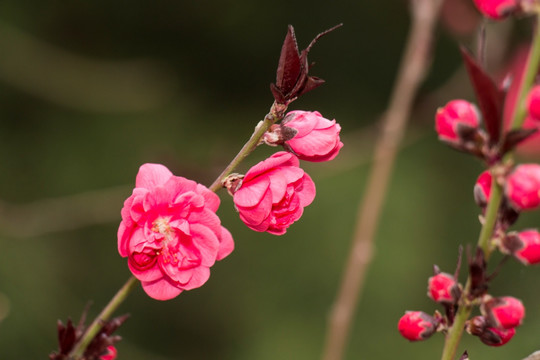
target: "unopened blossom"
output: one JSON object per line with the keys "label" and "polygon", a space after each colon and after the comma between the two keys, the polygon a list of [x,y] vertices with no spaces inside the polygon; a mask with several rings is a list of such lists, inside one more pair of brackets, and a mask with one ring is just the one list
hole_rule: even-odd
{"label": "unopened blossom", "polygon": [[115,347],[115,346],[112,345],[107,347],[107,353],[103,355],[100,356],[99,360],[115,360],[117,356],[117,351]]}
{"label": "unopened blossom", "polygon": [[502,328],[488,327],[481,336],[479,336],[480,340],[485,344],[489,346],[493,346],[495,347],[504,345],[510,341],[516,332],[515,328],[503,329]]}
{"label": "unopened blossom", "polygon": [[428,296],[435,301],[439,303],[444,303],[451,304],[456,302],[460,295],[461,291],[459,285],[451,274],[445,273],[439,273],[429,278],[428,283]]}
{"label": "unopened blossom", "polygon": [[540,263],[540,233],[535,229],[530,229],[519,232],[515,232],[509,233],[503,241],[503,247],[517,259],[525,265],[532,265]]}
{"label": "unopened blossom", "polygon": [[529,117],[535,121],[539,122],[540,120],[540,85],[535,85],[529,92],[526,102],[527,109]]}
{"label": "unopened blossom", "polygon": [[283,151],[274,154],[269,158],[253,166],[245,175],[239,188],[234,190],[233,199],[242,221],[250,228],[256,231],[279,235],[284,234],[289,226],[301,217],[304,207],[308,206],[315,198],[315,186],[309,175],[300,168],[298,158],[293,154]]}
{"label": "unopened blossom", "polygon": [[478,178],[474,187],[474,197],[475,201],[479,206],[483,207],[487,206],[488,202],[489,202],[492,183],[492,176],[490,171],[486,170],[480,174]]}
{"label": "unopened blossom", "polygon": [[443,107],[439,108],[436,113],[435,120],[435,128],[439,136],[439,139],[447,142],[456,143],[460,142],[460,137],[459,135],[460,127],[465,127],[474,129],[479,127],[480,123],[480,113],[475,105],[465,100],[457,99],[449,102]]}
{"label": "unopened blossom", "polygon": [[512,14],[518,8],[519,2],[518,0],[473,0],[476,6],[481,13],[485,16],[494,20],[501,20],[506,17]]}
{"label": "unopened blossom", "polygon": [[483,303],[481,307],[482,312],[486,318],[487,324],[493,327],[505,329],[513,328],[519,326],[522,322],[525,315],[525,309],[520,299],[510,296],[491,298]]}
{"label": "unopened blossom", "polygon": [[339,138],[341,127],[335,120],[329,120],[323,117],[319,112],[315,111],[311,112],[307,111],[292,111],[287,114],[281,124],[282,134],[290,133],[294,134],[292,138],[283,140],[285,149],[292,152],[302,160],[317,162],[328,161],[334,159],[338,154],[343,145]]}
{"label": "unopened blossom", "polygon": [[507,177],[505,188],[505,194],[513,208],[518,211],[529,210],[537,208],[540,204],[540,165],[536,164],[521,164],[515,168],[513,172]]}
{"label": "unopened blossom", "polygon": [[222,226],[219,218],[216,214],[220,201],[218,196],[204,186],[193,181],[172,174],[165,166],[157,164],[144,164],[140,168],[132,195],[127,199],[121,212],[122,218],[118,232],[118,250],[121,256],[128,258],[128,266],[135,277],[140,280],[143,288],[150,297],[160,300],[172,299],[184,290],[189,290],[202,286],[210,277],[210,268],[214,263],[230,254],[234,247],[231,234]]}
{"label": "unopened blossom", "polygon": [[421,311],[407,311],[400,319],[398,323],[398,330],[403,337],[410,341],[418,341],[427,339],[436,331],[438,322],[435,318]]}

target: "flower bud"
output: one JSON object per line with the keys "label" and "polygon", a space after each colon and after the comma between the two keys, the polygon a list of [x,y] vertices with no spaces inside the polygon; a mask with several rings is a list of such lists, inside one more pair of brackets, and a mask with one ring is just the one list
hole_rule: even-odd
{"label": "flower bud", "polygon": [[483,334],[479,336],[480,340],[485,344],[489,346],[495,346],[493,347],[501,346],[507,343],[514,336],[516,331],[515,328],[505,329],[496,328],[490,327],[491,328],[486,328]]}
{"label": "flower bud", "polygon": [[488,326],[504,329],[508,329],[516,327],[520,325],[525,315],[525,309],[522,303],[519,299],[509,296],[504,297],[490,298],[481,305],[481,310],[486,318]]}
{"label": "flower bud", "polygon": [[540,85],[535,85],[530,91],[527,98],[526,103],[528,113],[531,119],[535,120],[536,121],[540,121]]}
{"label": "flower bud", "polygon": [[428,339],[436,330],[438,325],[438,321],[430,315],[420,311],[407,311],[400,319],[398,323],[398,329],[402,336],[410,341],[418,341]]}
{"label": "flower bud", "polygon": [[443,107],[439,108],[437,111],[435,119],[435,128],[439,136],[440,140],[452,143],[460,143],[461,139],[460,132],[461,128],[477,129],[480,123],[480,113],[475,105],[465,100],[452,100]]}
{"label": "flower bud", "polygon": [[485,170],[487,171],[482,172],[478,178],[474,187],[474,197],[475,201],[480,207],[484,207],[488,204],[490,196],[492,181],[492,176],[489,170]]}
{"label": "flower bud", "polygon": [[486,329],[486,322],[485,317],[481,316],[476,316],[467,321],[466,327],[466,331],[470,334],[476,336],[482,336],[484,333]]}
{"label": "flower bud", "polygon": [[485,16],[494,20],[501,20],[506,17],[512,14],[518,7],[518,0],[474,0],[474,2],[479,11]]}
{"label": "flower bud", "polygon": [[447,273],[439,273],[429,278],[428,283],[428,296],[435,301],[439,303],[453,304],[459,299],[461,292],[459,285],[456,281],[453,276]]}
{"label": "flower bud", "polygon": [[107,347],[106,352],[106,353],[100,356],[99,359],[100,360],[115,360],[117,356],[117,351],[115,347],[116,346],[111,345]]}
{"label": "flower bud", "polygon": [[534,229],[525,230],[525,231],[509,233],[502,241],[503,252],[512,254],[514,257],[525,265],[532,265],[540,263],[540,233]]}
{"label": "flower bud", "polygon": [[505,193],[512,207],[517,211],[532,210],[540,205],[540,165],[536,164],[523,164],[516,167],[514,171],[508,176],[505,187]]}
{"label": "flower bud", "polygon": [[284,134],[292,133],[289,139],[284,138],[284,146],[286,150],[293,153],[302,160],[317,162],[328,161],[334,159],[343,145],[339,136],[341,128],[339,124],[334,120],[329,120],[325,118],[317,111],[312,112],[306,111],[292,111],[286,115],[281,124],[281,132]]}

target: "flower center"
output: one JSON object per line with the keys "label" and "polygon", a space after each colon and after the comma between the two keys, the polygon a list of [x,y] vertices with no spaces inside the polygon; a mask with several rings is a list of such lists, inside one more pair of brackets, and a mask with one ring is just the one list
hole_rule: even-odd
{"label": "flower center", "polygon": [[171,217],[159,217],[153,222],[152,231],[162,234],[166,240],[174,231],[170,226],[169,222],[170,218]]}
{"label": "flower center", "polygon": [[176,265],[179,261],[176,252],[175,247],[176,243],[175,238],[175,230],[169,225],[170,217],[159,217],[152,223],[152,231],[162,234],[164,236],[161,240],[161,250],[156,251],[156,255],[160,256],[164,264],[171,263]]}

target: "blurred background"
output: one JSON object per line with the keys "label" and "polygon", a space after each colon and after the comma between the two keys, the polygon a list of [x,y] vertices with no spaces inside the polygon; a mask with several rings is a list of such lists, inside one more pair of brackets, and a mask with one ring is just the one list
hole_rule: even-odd
{"label": "blurred background", "polygon": [[[57,347],[56,321],[71,318],[77,321],[88,302],[92,319],[130,275],[126,262],[116,251],[116,235],[123,200],[129,196],[139,166],[146,162],[163,163],[176,174],[209,185],[247,139],[273,101],[268,85],[273,82],[281,45],[289,23],[295,27],[300,48],[304,48],[316,34],[343,21],[344,27],[324,37],[311,51],[310,60],[317,63],[311,72],[328,82],[291,105],[291,109],[316,110],[341,124],[344,149],[334,162],[302,165],[317,184],[317,198],[285,235],[278,237],[249,231],[238,218],[227,192],[221,191],[220,217],[236,241],[236,251],[213,267],[208,284],[164,303],[152,300],[138,287],[116,313],[133,315],[117,332],[124,338],[118,345],[119,359],[316,359],[321,357],[327,317],[335,297],[352,236],[358,202],[362,197],[379,120],[385,109],[403,49],[409,23],[407,1],[337,2],[277,1],[62,1],[2,0],[0,6],[0,359],[43,359]],[[451,0],[445,5],[433,53],[433,67],[419,95],[393,176],[377,236],[375,255],[356,317],[345,359],[438,359],[444,339],[440,334],[425,342],[410,344],[397,332],[397,321],[406,309],[433,312],[438,307],[426,297],[427,280],[435,263],[445,272],[454,272],[459,244],[476,244],[479,227],[471,190],[483,164],[439,144],[432,126],[435,109],[455,97],[474,99],[464,73],[457,45],[459,41],[472,48],[479,19],[469,0]],[[461,346],[477,359],[520,359],[540,348],[540,288],[536,286],[540,271],[510,261],[492,284],[492,294],[519,296],[527,307],[527,318],[512,342],[501,348],[490,348],[468,335]],[[488,25],[488,59],[492,71],[500,73],[530,32],[530,21],[526,19]],[[244,171],[276,150],[261,146],[238,170]],[[521,218],[515,227],[539,226],[538,212]]]}

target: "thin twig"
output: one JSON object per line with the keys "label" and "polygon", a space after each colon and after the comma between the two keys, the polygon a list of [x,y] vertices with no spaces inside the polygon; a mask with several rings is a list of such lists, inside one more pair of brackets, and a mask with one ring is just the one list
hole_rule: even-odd
{"label": "thin twig", "polygon": [[430,52],[434,28],[442,0],[412,0],[412,25],[396,83],[393,90],[389,107],[386,115],[383,119],[383,130],[376,145],[373,162],[373,168],[369,177],[364,199],[360,205],[357,220],[353,241],[338,294],[329,318],[325,348],[323,355],[323,360],[337,360],[343,357],[344,352],[357,302],[365,279],[367,269],[372,257],[374,236],[389,180],[398,150],[417,90],[425,75],[430,63]]}

